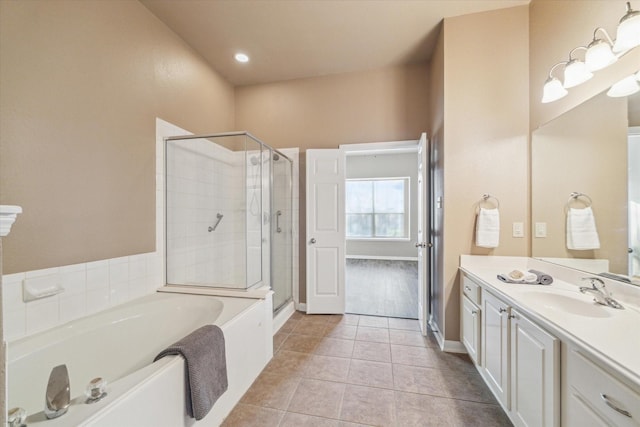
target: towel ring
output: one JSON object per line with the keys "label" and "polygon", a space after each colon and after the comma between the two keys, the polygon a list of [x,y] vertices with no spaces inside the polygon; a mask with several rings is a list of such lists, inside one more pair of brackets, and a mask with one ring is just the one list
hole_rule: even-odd
{"label": "towel ring", "polygon": [[494,196],[491,195],[487,193],[485,194],[483,194],[482,199],[480,202],[481,203],[486,202],[490,199],[494,199],[496,203],[496,208],[500,209],[500,203],[498,199]]}
{"label": "towel ring", "polygon": [[588,200],[588,204],[584,207],[591,207],[592,203],[593,203],[591,198],[586,194],[578,192],[572,192],[569,197],[567,201],[567,205],[570,205],[571,202],[576,200],[581,197],[585,198]]}

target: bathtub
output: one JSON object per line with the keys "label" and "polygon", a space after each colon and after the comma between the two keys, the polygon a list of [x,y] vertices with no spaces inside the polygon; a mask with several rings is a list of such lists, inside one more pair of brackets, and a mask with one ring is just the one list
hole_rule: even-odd
{"label": "bathtub", "polygon": [[[272,356],[272,307],[271,296],[261,299],[155,293],[85,318],[8,343],[8,408],[23,407],[29,415],[28,424],[46,427],[71,426],[151,426],[155,427],[200,426],[218,426],[239,400]],[[225,334],[226,354],[229,388],[216,403],[207,417],[197,422],[186,415],[184,398],[185,394],[184,361],[181,357],[168,356],[152,364],[155,354],[204,324],[217,324]],[[43,413],[45,393],[50,371],[54,366],[65,363],[69,372],[72,403],[67,414],[53,420],[46,420]],[[87,384],[95,377],[102,377],[109,382],[107,397],[99,402],[85,405],[84,391]]]}

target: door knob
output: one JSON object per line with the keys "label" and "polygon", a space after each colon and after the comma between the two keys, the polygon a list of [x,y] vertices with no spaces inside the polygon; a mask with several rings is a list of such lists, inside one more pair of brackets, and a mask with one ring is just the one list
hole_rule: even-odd
{"label": "door knob", "polygon": [[317,242],[315,238],[311,238],[310,240],[310,244],[315,244]]}

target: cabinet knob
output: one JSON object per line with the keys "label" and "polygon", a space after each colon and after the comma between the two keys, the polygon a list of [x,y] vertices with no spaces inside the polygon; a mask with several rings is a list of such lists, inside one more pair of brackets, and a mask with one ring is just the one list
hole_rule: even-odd
{"label": "cabinet knob", "polygon": [[499,310],[500,313],[504,313],[507,312],[507,309],[502,307],[500,307]]}
{"label": "cabinet knob", "polygon": [[508,315],[508,318],[511,319],[516,319],[517,317],[516,315],[512,314]]}
{"label": "cabinet knob", "polygon": [[464,287],[465,291],[466,291],[470,292],[471,290],[472,289],[468,286],[466,286]]}
{"label": "cabinet knob", "polygon": [[471,313],[473,315],[475,315],[479,312],[476,310],[472,310]]}
{"label": "cabinet knob", "polygon": [[607,395],[601,393],[600,395],[607,405],[619,413],[632,419],[632,415],[627,411],[618,407],[613,403],[611,401]]}

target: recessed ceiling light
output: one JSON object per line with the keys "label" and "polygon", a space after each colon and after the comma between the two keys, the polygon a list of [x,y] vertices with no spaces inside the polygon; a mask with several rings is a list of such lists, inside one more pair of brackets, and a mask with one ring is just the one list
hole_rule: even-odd
{"label": "recessed ceiling light", "polygon": [[236,53],[234,57],[236,61],[241,63],[245,63],[249,62],[249,56],[243,53]]}

